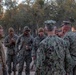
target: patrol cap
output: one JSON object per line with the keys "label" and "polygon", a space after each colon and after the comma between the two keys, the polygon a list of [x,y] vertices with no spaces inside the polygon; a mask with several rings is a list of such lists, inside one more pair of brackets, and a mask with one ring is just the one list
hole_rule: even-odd
{"label": "patrol cap", "polygon": [[57,21],[52,20],[48,20],[43,23],[45,23],[45,27],[50,31],[52,31],[54,29],[56,22]]}
{"label": "patrol cap", "polygon": [[44,32],[44,29],[43,28],[39,28],[38,31],[39,32]]}
{"label": "patrol cap", "polygon": [[48,31],[52,31],[54,28],[54,24],[50,23],[46,24],[45,27],[46,27]]}
{"label": "patrol cap", "polygon": [[28,31],[29,33],[30,29],[28,26],[25,26],[24,29],[24,31]]}
{"label": "patrol cap", "polygon": [[14,30],[11,26],[8,31],[10,32],[14,32]]}
{"label": "patrol cap", "polygon": [[62,26],[63,26],[69,25],[70,27],[71,23],[70,21],[63,21]]}

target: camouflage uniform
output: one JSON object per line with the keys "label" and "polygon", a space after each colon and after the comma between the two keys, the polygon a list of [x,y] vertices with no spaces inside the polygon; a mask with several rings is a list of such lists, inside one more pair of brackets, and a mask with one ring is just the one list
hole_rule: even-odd
{"label": "camouflage uniform", "polygon": [[3,47],[2,43],[3,45],[3,40],[4,39],[0,38],[0,75],[1,75],[7,75],[7,71],[6,74],[5,73],[6,69],[6,65],[5,54]]}
{"label": "camouflage uniform", "polygon": [[[16,61],[20,64],[19,65],[18,75],[22,75],[23,68],[24,64],[25,61],[26,63],[26,75],[30,75],[30,64],[32,60],[31,55],[32,46],[33,42],[33,37],[31,35],[27,36],[26,36],[23,34],[22,34],[17,41],[16,47],[18,48],[16,49],[20,51],[17,51],[19,55],[17,58],[18,58],[18,61]],[[26,46],[28,46],[28,49],[26,49]]]}
{"label": "camouflage uniform", "polygon": [[[45,38],[45,35],[41,36],[41,38],[38,34],[37,38],[36,36],[33,43],[33,48],[32,53],[34,57],[35,55],[35,58],[37,58],[37,50],[41,41]],[[35,60],[35,65],[36,63],[36,59]]]}
{"label": "camouflage uniform", "polygon": [[[66,33],[63,38],[64,38],[64,41],[65,39],[68,44],[68,47],[72,58],[75,62],[76,65],[76,32],[75,32],[70,31]],[[74,71],[74,75],[76,75],[76,67],[75,65]]]}
{"label": "camouflage uniform", "polygon": [[11,70],[12,72],[11,67],[12,61],[13,63],[13,70],[15,73],[16,69],[16,65],[15,52],[15,44],[11,44],[11,46],[9,43],[13,37],[14,41],[15,39],[15,43],[18,37],[15,33],[12,38],[11,39],[9,35],[5,37],[4,43],[7,48],[7,63],[8,69],[8,73],[11,74]]}
{"label": "camouflage uniform", "polygon": [[[49,36],[40,43],[40,46],[38,50],[37,60],[36,69],[35,75],[66,75],[66,73],[70,73],[70,71],[73,66],[74,62],[72,61],[68,48],[67,50],[67,45],[65,41],[64,40],[60,38],[55,35],[51,36]],[[65,69],[66,67],[66,71]],[[72,74],[68,74],[70,75]]]}

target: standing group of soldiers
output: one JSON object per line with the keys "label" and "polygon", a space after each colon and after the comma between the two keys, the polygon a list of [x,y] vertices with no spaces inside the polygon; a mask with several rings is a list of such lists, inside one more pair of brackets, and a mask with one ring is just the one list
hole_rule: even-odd
{"label": "standing group of soldiers", "polygon": [[39,45],[40,45],[37,51],[37,55],[36,68],[35,75],[76,75],[76,28],[75,26],[72,32],[71,28],[72,29],[71,23],[68,21],[64,21],[61,28],[61,31],[58,32],[56,27],[52,24],[46,24],[45,27],[45,31],[47,35],[47,37],[42,41],[41,41]]}
{"label": "standing group of soldiers", "polygon": [[[18,63],[19,64],[18,69],[18,75],[22,75],[22,72],[24,67],[25,61],[26,63],[25,74],[28,75],[30,75],[30,64],[32,61],[32,56],[33,58],[36,69],[35,70],[35,75],[76,75],[76,27],[73,28],[73,32],[71,29],[72,29],[71,24],[69,21],[64,21],[66,22],[63,22],[61,29],[62,30],[58,32],[56,26],[52,23],[47,23],[45,26],[45,28],[40,28],[38,29],[38,33],[36,37],[34,39],[30,33],[30,28],[27,26],[24,27],[23,32],[20,36],[17,36],[15,33],[14,29],[12,27],[8,29],[8,34],[4,39],[3,32],[3,28],[4,27],[0,26],[0,75],[7,75],[8,72],[8,75],[12,75],[11,74],[13,70],[13,74],[16,75],[16,69],[17,71],[16,67]],[[4,46],[7,47],[7,58],[5,58],[5,51]]]}

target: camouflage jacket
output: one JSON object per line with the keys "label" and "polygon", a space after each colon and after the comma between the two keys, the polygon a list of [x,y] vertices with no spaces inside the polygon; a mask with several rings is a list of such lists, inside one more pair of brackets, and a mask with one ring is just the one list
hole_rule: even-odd
{"label": "camouflage jacket", "polygon": [[9,55],[15,54],[15,50],[17,50],[15,48],[16,41],[18,37],[15,33],[14,36],[12,38],[14,39],[15,43],[15,44],[9,44],[11,40],[10,36],[9,35],[5,37],[4,44],[6,48],[7,46],[7,54],[11,54]]}
{"label": "camouflage jacket", "polygon": [[66,40],[66,41],[68,45],[69,50],[72,58],[75,60],[76,60],[76,32],[68,31],[70,32],[68,32],[64,35],[63,39]]}
{"label": "camouflage jacket", "polygon": [[[18,55],[19,60],[25,58],[26,55],[29,55],[31,58],[31,53],[33,42],[33,37],[31,35],[27,36],[24,36],[23,34],[21,35],[20,35],[17,41],[16,45],[16,49],[17,51],[16,52]],[[28,49],[25,47],[28,46]],[[29,59],[30,59],[30,58],[29,57]]]}
{"label": "camouflage jacket", "polygon": [[33,46],[32,55],[35,56],[37,55],[37,50],[41,41],[44,39],[45,39],[46,36],[45,35],[41,37],[38,35],[39,36],[35,37],[33,44]]}
{"label": "camouflage jacket", "polygon": [[1,39],[0,37],[0,65],[1,63],[3,67],[4,64],[5,67],[6,63],[5,54],[3,46],[3,38]]}
{"label": "camouflage jacket", "polygon": [[71,57],[68,49],[67,46],[66,42],[62,39],[54,35],[55,36],[49,36],[40,43],[40,48],[39,46],[37,57],[36,70],[35,75],[64,75],[67,73],[65,72],[70,73],[71,68],[72,68],[74,63]]}

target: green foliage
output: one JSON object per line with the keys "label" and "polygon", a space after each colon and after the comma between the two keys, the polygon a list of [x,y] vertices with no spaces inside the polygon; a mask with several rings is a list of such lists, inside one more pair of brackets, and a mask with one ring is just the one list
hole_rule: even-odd
{"label": "green foliage", "polygon": [[76,19],[76,2],[72,0],[57,0],[55,1],[51,0],[53,1],[45,0],[34,0],[34,2],[31,2],[31,0],[25,0],[24,3],[18,4],[17,2],[10,0],[6,0],[5,6],[7,6],[7,9],[2,19],[2,22],[1,22],[4,26],[5,27],[6,25],[7,29],[11,26],[15,28],[17,30],[15,31],[20,31],[20,28],[22,31],[22,29],[25,25],[29,25],[30,27],[31,29],[32,27],[32,31],[38,29],[39,27],[43,27],[44,25],[44,21],[54,19],[52,20],[56,20],[58,23],[63,21],[64,20],[69,18],[70,17],[74,17],[72,18]]}

